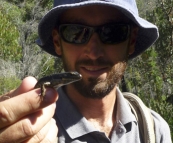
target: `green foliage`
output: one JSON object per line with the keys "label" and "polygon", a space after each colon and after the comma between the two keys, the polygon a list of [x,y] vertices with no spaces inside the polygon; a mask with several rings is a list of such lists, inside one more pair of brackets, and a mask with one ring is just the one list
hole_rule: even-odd
{"label": "green foliage", "polygon": [[12,4],[7,2],[4,0],[0,0],[0,12],[7,17],[9,21],[14,22],[12,23],[16,26],[22,22],[21,19],[21,17],[19,16],[21,16],[23,12],[22,9],[18,9],[20,8]]}
{"label": "green foliage", "polygon": [[166,101],[166,96],[162,95],[161,97],[160,95],[160,99],[155,99],[151,98],[149,102],[147,101],[145,101],[147,97],[149,98],[151,97],[146,96],[144,99],[144,97],[142,98],[148,106],[149,107],[158,113],[166,120],[169,125],[171,132],[171,136],[173,140],[173,105],[167,102]]}
{"label": "green foliage", "polygon": [[22,81],[17,78],[13,76],[11,77],[0,77],[0,83],[2,83],[4,84],[1,84],[0,89],[0,95],[4,95],[3,94],[8,92],[13,89],[14,89],[20,85],[21,82]]}
{"label": "green foliage", "polygon": [[134,93],[138,95],[148,107],[160,114],[167,122],[170,126],[172,139],[173,139],[173,106],[172,102],[173,100],[169,102],[168,101],[167,99],[171,96],[172,96],[170,91],[173,88],[171,84],[166,80],[165,82],[162,73],[159,68],[157,60],[158,59],[158,55],[155,49],[156,48],[150,48],[140,56],[129,62],[129,65],[126,73],[125,76],[126,81],[129,91]]}
{"label": "green foliage", "polygon": [[[53,5],[53,0],[34,0],[30,1],[20,0],[5,0],[9,3],[12,3],[20,8],[22,8],[22,10],[21,17],[24,22],[28,22],[26,21],[33,19],[33,14],[34,16],[37,12],[37,16],[38,15],[44,11],[45,10],[50,9]],[[42,16],[43,15],[40,15],[40,19]]]}
{"label": "green foliage", "polygon": [[[36,1],[39,2],[39,5],[43,8],[49,8],[50,9],[51,8],[53,4],[53,0],[43,0],[37,1],[39,0]],[[26,2],[24,1],[26,0],[6,0],[7,2],[12,3],[15,5],[19,5],[18,6],[25,4],[23,3],[28,3]],[[28,2],[29,3],[37,2],[35,1],[37,0],[32,1]]]}
{"label": "green foliage", "polygon": [[43,8],[48,8],[49,9],[53,7],[53,0],[45,0],[41,1],[41,4]]}
{"label": "green foliage", "polygon": [[153,12],[147,15],[149,20],[150,20],[158,26],[159,30],[160,37],[159,38],[155,45],[155,49],[158,55],[157,64],[157,66],[160,72],[160,75],[155,74],[158,76],[158,79],[161,79],[161,86],[155,87],[159,89],[156,89],[161,91],[159,95],[158,93],[155,98],[151,101],[151,108],[152,108],[156,111],[168,122],[169,126],[170,126],[172,139],[173,139],[173,100],[168,102],[167,99],[169,99],[172,95],[173,97],[172,91],[173,93],[173,83],[172,85],[173,77],[173,66],[172,68],[173,62],[173,47],[172,49],[173,43],[172,39],[173,40],[172,36],[173,32],[173,14],[172,10],[173,6],[173,1],[171,0],[163,0],[165,1],[158,0],[157,6],[156,7],[153,11]]}
{"label": "green foliage", "polygon": [[[18,31],[16,26],[13,21],[14,17],[16,18],[19,13],[20,15],[20,13],[16,8],[16,7],[11,5],[4,2],[5,3],[0,2],[0,32],[0,57],[4,59],[5,60],[19,61],[19,60],[21,57],[21,47],[20,47],[18,42],[19,36],[19,31]],[[7,8],[8,6],[8,10]]]}
{"label": "green foliage", "polygon": [[45,76],[53,74],[62,72],[63,68],[61,59],[60,58],[52,57],[52,56],[48,58],[47,54],[43,55],[44,57],[42,59],[41,64],[40,66],[42,67],[41,70],[39,77],[39,78]]}
{"label": "green foliage", "polygon": [[20,3],[23,3],[25,1],[23,0],[6,0],[7,2],[12,3],[16,5]]}
{"label": "green foliage", "polygon": [[[126,72],[125,76],[126,84],[128,88],[128,91],[132,92],[136,94],[143,100],[146,105],[152,109],[160,114],[168,123],[170,127],[172,139],[173,139],[173,86],[173,48],[173,36],[172,38],[173,30],[173,10],[172,12],[173,4],[173,0],[159,0],[154,7],[152,0],[150,3],[153,7],[152,9],[146,9],[142,15],[147,18],[147,20],[157,25],[159,29],[159,33],[160,37],[154,45],[138,57],[129,62],[129,65]],[[144,1],[138,0],[138,4],[142,9]]]}

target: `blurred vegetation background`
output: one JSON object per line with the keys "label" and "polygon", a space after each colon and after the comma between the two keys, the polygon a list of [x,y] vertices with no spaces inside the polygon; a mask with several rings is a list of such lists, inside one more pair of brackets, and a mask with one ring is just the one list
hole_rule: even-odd
{"label": "blurred vegetation background", "polygon": [[[20,84],[22,79],[28,76],[33,76],[37,78],[54,73],[58,73],[63,71],[61,60],[50,55],[41,50],[35,43],[35,41],[38,37],[37,32],[37,27],[39,22],[42,17],[53,5],[53,0],[34,0],[30,1],[24,0],[0,0],[0,71],[0,95],[15,88]],[[146,105],[160,114],[169,124],[171,130],[172,140],[173,138],[173,0],[137,0],[138,7],[140,16],[157,25],[159,29],[160,37],[154,45],[138,57],[130,61],[126,73],[120,85],[123,91],[127,91],[135,93],[143,100]]]}

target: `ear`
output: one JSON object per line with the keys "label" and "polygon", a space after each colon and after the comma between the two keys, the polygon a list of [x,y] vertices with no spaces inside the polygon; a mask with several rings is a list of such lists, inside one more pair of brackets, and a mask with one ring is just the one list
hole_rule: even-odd
{"label": "ear", "polygon": [[129,55],[133,54],[133,53],[135,50],[135,46],[138,32],[138,27],[132,27],[132,29],[130,37],[129,49],[128,53]]}
{"label": "ear", "polygon": [[53,40],[55,51],[57,54],[57,55],[61,56],[62,52],[61,47],[61,43],[59,34],[57,30],[55,29],[53,29],[52,34]]}

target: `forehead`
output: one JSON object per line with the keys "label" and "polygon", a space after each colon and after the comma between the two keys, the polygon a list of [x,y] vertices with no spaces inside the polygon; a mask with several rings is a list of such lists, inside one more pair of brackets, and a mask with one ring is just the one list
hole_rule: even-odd
{"label": "forehead", "polygon": [[70,9],[66,11],[62,14],[60,19],[60,23],[75,23],[91,25],[92,26],[99,25],[112,22],[128,22],[129,20],[128,18],[117,9],[113,7],[107,6],[96,5],[94,6],[89,6],[81,7]]}

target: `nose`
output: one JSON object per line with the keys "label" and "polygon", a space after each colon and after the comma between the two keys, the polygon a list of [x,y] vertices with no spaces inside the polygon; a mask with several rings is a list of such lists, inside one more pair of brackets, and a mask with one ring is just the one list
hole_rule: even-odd
{"label": "nose", "polygon": [[85,55],[89,58],[93,60],[95,60],[101,57],[103,57],[104,53],[104,49],[103,44],[100,40],[99,36],[98,35],[95,31],[90,38],[90,39],[86,45],[85,50]]}

